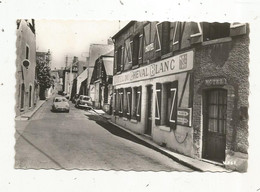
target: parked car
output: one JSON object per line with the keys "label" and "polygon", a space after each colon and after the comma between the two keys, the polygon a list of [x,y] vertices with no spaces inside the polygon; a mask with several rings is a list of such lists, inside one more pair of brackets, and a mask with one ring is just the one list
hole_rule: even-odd
{"label": "parked car", "polygon": [[79,94],[75,94],[72,100],[72,104],[73,102],[75,104],[77,100],[78,100],[80,95]]}
{"label": "parked car", "polygon": [[92,109],[92,104],[93,106],[92,100],[90,96],[82,95],[81,94],[75,104],[76,109],[77,108],[82,107],[88,109]]}
{"label": "parked car", "polygon": [[68,93],[64,92],[63,93],[62,95],[68,100],[70,100],[70,95]]}
{"label": "parked car", "polygon": [[52,111],[60,111],[69,112],[70,110],[69,102],[68,101],[65,97],[62,97],[58,96],[60,97],[55,97],[53,100]]}

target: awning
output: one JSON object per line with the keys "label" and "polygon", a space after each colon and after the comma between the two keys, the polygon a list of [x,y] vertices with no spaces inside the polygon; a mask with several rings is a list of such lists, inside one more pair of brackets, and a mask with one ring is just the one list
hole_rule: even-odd
{"label": "awning", "polygon": [[103,59],[102,57],[103,61],[106,73],[108,76],[113,76],[113,59],[115,58],[111,57],[103,57]]}
{"label": "awning", "polygon": [[78,95],[80,90],[81,84],[82,82],[88,78],[88,69],[84,70],[77,78],[77,88],[76,92]]}

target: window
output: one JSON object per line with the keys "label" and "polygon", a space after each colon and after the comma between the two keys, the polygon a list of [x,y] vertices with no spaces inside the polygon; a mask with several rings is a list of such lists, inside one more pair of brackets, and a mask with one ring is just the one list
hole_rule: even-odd
{"label": "window", "polygon": [[206,41],[222,38],[227,37],[229,37],[230,33],[230,24],[228,23],[218,23],[216,22],[212,23],[208,23],[204,22],[203,25],[203,40]]}
{"label": "window", "polygon": [[163,125],[168,126],[174,129],[176,128],[177,120],[177,103],[178,97],[177,99],[178,87],[178,81],[173,81],[173,82],[161,84],[157,83],[156,86],[156,103],[155,110],[156,108],[155,115],[155,121],[156,125]]}
{"label": "window", "polygon": [[155,49],[155,47],[154,43],[156,39],[155,40],[156,36],[156,23],[154,22],[152,23],[148,23],[148,24],[144,26],[144,42],[145,48],[144,46],[145,53],[149,52]]}
{"label": "window", "polygon": [[162,35],[161,40],[162,44],[161,42],[162,45],[161,54],[164,55],[170,52],[170,23],[168,22],[163,22],[162,25]]}
{"label": "window", "polygon": [[144,32],[145,36],[144,40],[145,48],[145,52],[147,52],[153,50],[153,44],[151,44],[151,23],[148,23],[144,28]]}
{"label": "window", "polygon": [[133,41],[129,40],[131,39],[129,38],[125,40],[124,56],[124,63],[123,61],[124,66],[124,70],[128,70],[132,68],[132,53],[133,45]]}
{"label": "window", "polygon": [[209,133],[210,132],[214,132],[222,134],[225,134],[226,132],[226,120],[227,100],[227,91],[222,89],[213,89],[206,92],[207,111],[208,117],[207,125]]}
{"label": "window", "polygon": [[138,66],[139,52],[140,44],[139,40],[140,42],[140,39],[139,34],[135,36],[134,36],[133,40],[133,44],[132,57],[133,62],[132,63],[133,66]]}
{"label": "window", "polygon": [[29,60],[29,48],[26,44],[26,59]]}

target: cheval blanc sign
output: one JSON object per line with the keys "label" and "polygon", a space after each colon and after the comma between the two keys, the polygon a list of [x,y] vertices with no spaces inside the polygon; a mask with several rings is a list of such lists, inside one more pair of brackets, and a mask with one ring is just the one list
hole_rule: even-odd
{"label": "cheval blanc sign", "polygon": [[136,81],[159,77],[161,76],[173,74],[187,71],[192,70],[193,66],[193,57],[194,51],[190,51],[185,53],[162,60],[134,70],[114,76],[113,79],[113,85],[117,85]]}

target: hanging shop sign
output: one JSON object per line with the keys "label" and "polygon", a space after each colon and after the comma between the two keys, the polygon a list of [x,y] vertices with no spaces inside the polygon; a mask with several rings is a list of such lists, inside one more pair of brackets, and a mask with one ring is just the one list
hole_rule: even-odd
{"label": "hanging shop sign", "polygon": [[227,84],[227,80],[226,78],[218,77],[216,78],[205,79],[205,81],[204,81],[206,86],[222,86]]}
{"label": "hanging shop sign", "polygon": [[191,120],[192,112],[192,108],[178,108],[177,113],[177,124],[180,125],[184,126],[191,127],[191,122],[192,118]]}
{"label": "hanging shop sign", "polygon": [[134,70],[117,75],[116,74],[113,78],[113,85],[125,84],[126,83],[132,82],[149,79],[177,73],[185,72],[193,69],[193,57],[194,53],[193,51],[189,51],[182,54],[165,59],[158,62],[156,62],[146,66],[138,68]]}

